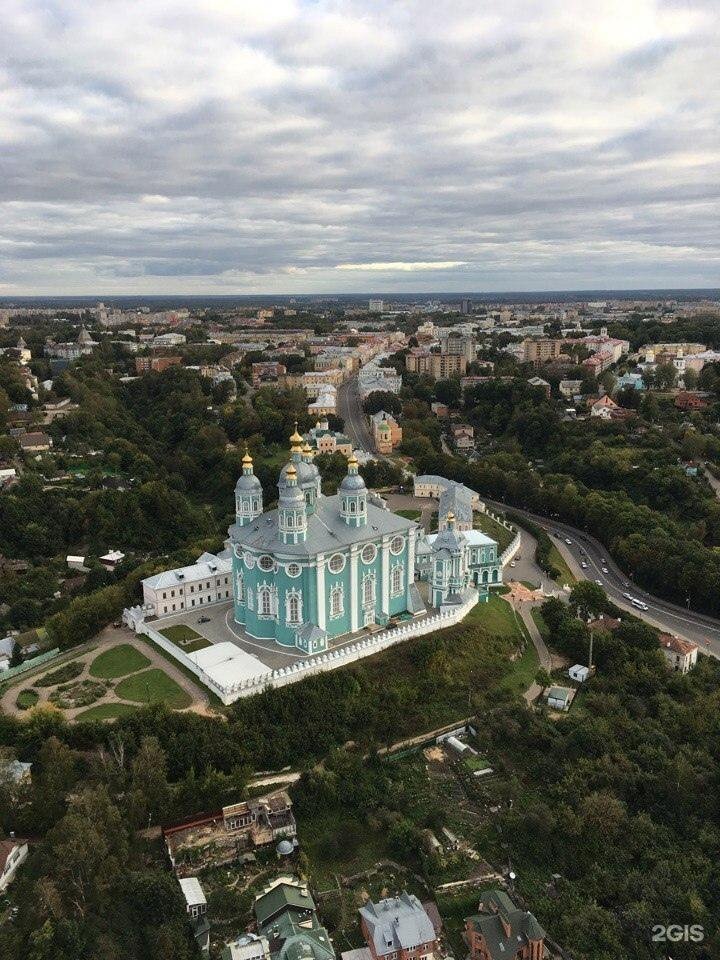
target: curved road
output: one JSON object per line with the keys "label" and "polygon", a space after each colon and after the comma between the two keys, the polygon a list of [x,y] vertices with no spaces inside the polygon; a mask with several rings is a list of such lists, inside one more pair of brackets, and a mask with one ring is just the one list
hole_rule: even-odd
{"label": "curved road", "polygon": [[[631,578],[623,573],[600,542],[589,534],[562,522],[552,520],[529,511],[482,497],[488,505],[498,510],[510,510],[531,520],[547,532],[568,563],[576,578],[598,580],[612,601],[618,606],[656,627],[696,643],[706,652],[720,658],[720,620],[690,609],[690,597],[687,608],[656,597],[633,583]],[[356,446],[373,451],[374,445],[362,407],[357,378],[353,377],[338,388],[338,411],[345,421],[345,431]],[[632,606],[625,593],[647,604],[648,610],[644,611]],[[515,573],[518,579],[523,579],[521,570]],[[523,543],[523,557],[528,556]]]}
{"label": "curved road", "polygon": [[[545,530],[566,559],[572,571],[577,577],[599,581],[612,601],[619,607],[661,629],[697,643],[704,651],[720,658],[720,621],[711,617],[658,598],[633,583],[630,577],[624,574],[611,558],[607,550],[599,541],[589,534],[565,523],[548,519],[532,512],[485,498],[485,502],[496,509],[509,510],[532,521]],[[637,610],[625,597],[626,592],[649,606],[647,611]],[[582,568],[581,563],[586,563],[588,567]]]}

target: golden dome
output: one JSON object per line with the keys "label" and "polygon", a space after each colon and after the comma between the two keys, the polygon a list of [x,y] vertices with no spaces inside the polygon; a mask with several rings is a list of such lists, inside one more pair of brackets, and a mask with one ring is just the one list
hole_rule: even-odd
{"label": "golden dome", "polygon": [[242,463],[245,465],[252,465],[253,460],[246,445],[245,454],[242,459]]}
{"label": "golden dome", "polygon": [[286,477],[296,478],[297,475],[297,471],[294,465],[291,464],[287,469],[286,473]]}
{"label": "golden dome", "polygon": [[302,450],[303,454],[308,455],[312,455],[313,453],[313,449],[310,445],[309,442],[306,441],[304,445]]}
{"label": "golden dome", "polygon": [[455,516],[454,512],[450,511],[447,515],[447,518],[446,518],[448,522],[452,522],[455,521]]}
{"label": "golden dome", "polygon": [[351,466],[358,466],[358,462],[357,458],[353,452],[348,460],[348,465]]}
{"label": "golden dome", "polygon": [[304,438],[299,433],[297,427],[299,422],[295,421],[295,432],[289,437],[290,441],[293,445],[298,444],[302,444]]}

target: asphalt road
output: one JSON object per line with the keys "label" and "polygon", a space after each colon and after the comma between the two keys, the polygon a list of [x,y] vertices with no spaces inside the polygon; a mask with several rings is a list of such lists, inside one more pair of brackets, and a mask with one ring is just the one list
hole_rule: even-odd
{"label": "asphalt road", "polygon": [[362,402],[360,397],[357,376],[347,380],[338,387],[337,396],[337,407],[339,416],[343,418],[345,425],[344,431],[352,441],[354,448],[360,448],[368,452],[374,452],[375,448],[372,436],[362,406]]}
{"label": "asphalt road", "polygon": [[[622,572],[611,558],[607,550],[592,536],[565,523],[547,519],[531,512],[486,499],[486,504],[501,510],[510,510],[529,519],[546,530],[569,564],[573,573],[578,577],[598,581],[615,604],[661,629],[697,643],[706,652],[720,658],[720,620],[655,597],[633,583],[631,578]],[[648,605],[648,611],[638,610],[624,597],[626,593]]]}

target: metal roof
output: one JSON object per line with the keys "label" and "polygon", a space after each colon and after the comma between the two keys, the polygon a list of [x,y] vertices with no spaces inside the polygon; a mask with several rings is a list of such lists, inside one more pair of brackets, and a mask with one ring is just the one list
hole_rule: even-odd
{"label": "metal roof", "polygon": [[335,495],[317,499],[315,511],[307,517],[307,536],[305,541],[294,544],[286,544],[279,538],[277,510],[268,511],[249,524],[243,526],[233,525],[228,529],[233,542],[256,551],[265,551],[283,555],[308,557],[346,548],[353,544],[376,540],[382,536],[394,533],[405,534],[418,525],[386,509],[380,508],[368,501],[366,515],[368,520],[364,526],[356,527],[349,526],[340,516],[341,498]]}

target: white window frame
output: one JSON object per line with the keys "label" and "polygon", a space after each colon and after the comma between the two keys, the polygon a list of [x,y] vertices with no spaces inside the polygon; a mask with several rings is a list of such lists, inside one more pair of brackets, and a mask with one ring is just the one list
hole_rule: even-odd
{"label": "white window frame", "polygon": [[368,574],[363,577],[362,592],[362,607],[374,607],[376,600],[376,579],[374,574]]}
{"label": "white window frame", "polygon": [[[404,564],[395,564],[391,569],[391,575],[390,590],[391,596],[395,597],[401,595],[404,589]],[[396,587],[396,577],[398,582]]]}
{"label": "white window frame", "polygon": [[336,619],[344,615],[344,588],[341,583],[337,583],[330,589],[330,615],[331,619]]}
{"label": "white window frame", "polygon": [[[302,595],[299,590],[293,589],[286,592],[285,599],[285,615],[286,623],[293,625],[298,625],[302,623],[303,611],[303,600]],[[293,606],[295,606],[296,615],[293,617]]]}

